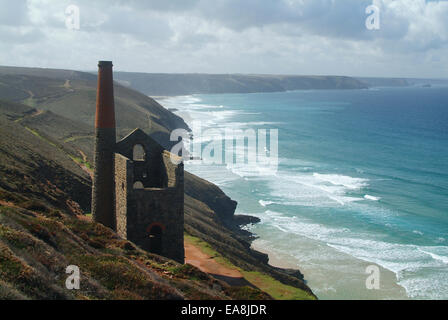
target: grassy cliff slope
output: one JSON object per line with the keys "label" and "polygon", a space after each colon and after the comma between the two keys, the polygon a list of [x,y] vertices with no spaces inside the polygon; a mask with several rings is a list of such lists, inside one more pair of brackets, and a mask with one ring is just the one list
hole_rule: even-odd
{"label": "grassy cliff slope", "polygon": [[[33,115],[33,109],[13,103],[0,102],[0,202],[0,299],[242,299],[270,299],[267,295],[256,289],[244,288],[232,288],[190,266],[183,266],[164,258],[148,254],[129,242],[121,239],[110,230],[84,218],[84,211],[89,207],[90,179],[88,172],[57,144],[20,122],[22,116]],[[70,265],[77,265],[81,271],[81,291],[70,291],[65,288],[65,268]]]}
{"label": "grassy cliff slope", "polygon": [[[33,201],[43,202],[46,206],[74,214],[83,214],[90,211],[91,177],[91,168],[93,147],[92,128],[88,123],[75,117],[73,112],[63,112],[63,102],[57,110],[49,111],[45,103],[36,103],[34,97],[21,100],[17,97],[14,99],[28,104],[28,106],[10,102],[0,102],[1,141],[0,146],[0,191],[7,192],[6,202],[11,201],[7,198],[12,194],[13,203],[20,202],[22,208],[33,208]],[[235,265],[247,271],[254,271],[269,275],[282,283],[294,286],[312,295],[311,291],[304,283],[299,272],[280,270],[269,266],[267,256],[252,250],[245,234],[238,229],[233,215],[237,204],[229,198],[216,186],[193,175],[186,173],[185,219],[187,232],[207,242],[218,252]],[[162,129],[168,132],[173,129],[174,123]],[[94,101],[89,102],[93,110],[89,111],[93,120]],[[170,113],[166,110],[162,112],[168,119]],[[73,118],[68,118],[60,114],[65,113]],[[130,89],[132,95],[141,96]],[[68,106],[70,101],[61,100]],[[138,104],[132,99],[132,105]],[[11,75],[3,75],[6,79]]]}
{"label": "grassy cliff slope", "polygon": [[[94,125],[95,112],[97,76],[87,73],[62,70],[0,67],[0,99],[23,103],[34,108],[52,112],[59,115],[85,124],[90,127]],[[166,110],[154,100],[138,92],[116,84],[114,88],[115,92],[115,99],[118,136],[123,137],[132,130],[138,127],[150,134],[162,143],[169,142],[169,133],[176,128],[189,128],[181,118]]]}
{"label": "grassy cliff slope", "polygon": [[[0,299],[130,299],[134,300],[145,299],[267,299],[271,298],[259,290],[247,287],[231,287],[217,280],[189,265],[181,265],[167,259],[147,253],[129,242],[121,239],[109,229],[102,226],[56,210],[47,208],[43,203],[27,209],[20,208],[20,201],[16,204],[9,203],[0,203]],[[67,277],[66,268],[72,265],[79,267],[81,273],[80,290],[67,290],[65,283]],[[1,192],[2,197],[8,197],[7,193]]]}

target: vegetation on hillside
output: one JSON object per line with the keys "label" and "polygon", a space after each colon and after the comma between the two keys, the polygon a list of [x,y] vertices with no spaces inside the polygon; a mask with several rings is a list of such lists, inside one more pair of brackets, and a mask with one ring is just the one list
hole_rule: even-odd
{"label": "vegetation on hillside", "polygon": [[[34,108],[47,111],[51,111],[55,114],[88,126],[90,128],[94,126],[95,112],[97,80],[96,76],[88,73],[60,70],[23,68],[0,67],[0,99],[22,103]],[[165,109],[154,100],[141,93],[124,87],[116,83],[114,89],[118,136],[123,137],[137,127],[142,129],[151,135],[164,145],[169,141],[169,134],[173,129],[180,128],[189,129],[182,119]]]}
{"label": "vegetation on hillside", "polygon": [[[20,202],[16,205],[12,203],[0,204],[0,299],[138,299],[270,299],[267,295],[260,291],[252,288],[233,288],[188,265],[180,265],[173,261],[147,253],[129,242],[121,239],[109,229],[99,224],[46,207],[44,204],[36,202],[28,209],[19,208]],[[65,285],[67,277],[66,268],[72,265],[79,267],[81,273],[80,290],[68,290]],[[0,197],[12,200],[10,195],[2,191]]]}
{"label": "vegetation on hillside", "polygon": [[236,266],[211,247],[209,244],[196,237],[186,234],[185,236],[188,241],[193,244],[220,264],[221,264],[230,268],[239,270],[246,280],[256,287],[267,293],[275,299],[280,300],[316,300],[315,296],[308,291],[303,289],[285,284],[275,279],[270,275],[266,273],[258,271],[248,271]]}
{"label": "vegetation on hillside", "polygon": [[[44,100],[61,99],[59,107],[50,112],[46,104],[36,101],[30,106],[0,100],[0,177],[0,202],[13,204],[27,210],[39,209],[42,203],[46,209],[59,211],[66,215],[82,215],[90,211],[91,191],[91,164],[93,160],[93,131],[92,126],[79,120],[73,111],[65,111],[71,107],[71,100],[64,95],[58,98],[51,98]],[[237,267],[247,271],[259,272],[268,275],[284,284],[299,288],[312,294],[297,272],[292,273],[269,266],[267,256],[252,250],[247,235],[239,229],[233,219],[236,203],[224,194],[218,187],[191,174],[186,173],[185,228],[188,233],[206,242],[216,251]],[[32,75],[27,74],[23,80],[28,86],[33,87],[31,79],[40,79],[45,75],[50,83],[57,82],[59,86],[57,90],[66,90],[73,80],[68,83],[61,80],[69,75],[81,81],[93,81],[90,74],[50,71],[37,78],[36,70],[24,70]],[[143,96],[128,89],[122,89],[130,92],[129,98],[134,106],[139,104],[132,96]],[[17,71],[13,67],[1,82],[10,77],[17,77]],[[174,124],[165,124],[164,130],[168,132],[173,129]],[[91,111],[92,118],[94,111],[94,102],[89,100]],[[19,101],[30,103],[31,98],[34,102],[34,97]],[[163,114],[171,114],[160,106]],[[139,126],[137,121],[129,126]],[[46,91],[53,95],[52,88]],[[118,96],[122,95],[118,89]],[[0,75],[3,70],[0,66]]]}

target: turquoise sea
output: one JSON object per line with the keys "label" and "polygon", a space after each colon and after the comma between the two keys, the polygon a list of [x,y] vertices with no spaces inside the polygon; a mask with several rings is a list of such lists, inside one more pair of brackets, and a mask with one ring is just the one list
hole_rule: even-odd
{"label": "turquoise sea", "polygon": [[[199,95],[171,98],[161,101],[164,106],[179,109],[178,113],[190,124],[195,120],[200,120],[203,128],[278,129],[279,165],[277,173],[253,175],[253,170],[223,165],[209,165],[195,161],[186,163],[186,169],[217,184],[230,196],[239,202],[237,213],[254,215],[260,218],[262,223],[247,227],[259,237],[256,246],[271,254],[281,265],[296,266],[302,270],[310,286],[320,298],[367,298],[390,299],[407,297],[417,299],[448,299],[448,87],[408,87],[337,91],[298,91],[278,93]],[[384,275],[381,279],[382,289],[374,291],[365,289],[365,267],[369,265],[378,265]],[[210,137],[201,137],[195,141],[206,143]]]}

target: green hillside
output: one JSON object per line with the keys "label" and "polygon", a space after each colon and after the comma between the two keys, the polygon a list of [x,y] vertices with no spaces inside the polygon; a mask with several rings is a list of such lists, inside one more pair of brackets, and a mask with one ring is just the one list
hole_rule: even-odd
{"label": "green hillside", "polygon": [[[181,265],[167,259],[149,254],[127,241],[121,239],[108,228],[41,205],[23,209],[11,204],[7,205],[1,204],[0,212],[0,299],[55,299],[59,300],[74,299],[130,299],[134,300],[147,299],[155,300],[162,299],[270,299],[269,296],[258,290],[247,287],[242,288],[232,287],[217,280],[189,265]],[[71,265],[78,266],[81,271],[81,283],[80,290],[66,290],[65,283],[67,277],[66,268]],[[9,196],[3,192],[2,197]]]}
{"label": "green hillside", "polygon": [[[86,124],[90,127],[94,125],[97,81],[95,76],[88,73],[61,70],[0,67],[0,99],[23,103],[34,108],[49,111],[69,119]],[[114,89],[115,95],[117,126],[118,136],[122,137],[137,127],[141,128],[161,142],[165,143],[169,141],[169,132],[177,128],[189,129],[181,118],[166,110],[154,100],[138,92],[116,84]]]}

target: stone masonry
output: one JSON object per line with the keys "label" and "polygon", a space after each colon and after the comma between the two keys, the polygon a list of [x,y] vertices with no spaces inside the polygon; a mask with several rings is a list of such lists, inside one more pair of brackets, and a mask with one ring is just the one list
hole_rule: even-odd
{"label": "stone masonry", "polygon": [[116,231],[122,238],[130,240],[145,250],[184,263],[184,170],[183,163],[175,164],[171,161],[171,154],[162,147],[142,130],[136,129],[122,140],[116,143],[114,104],[113,95],[112,62],[100,62],[99,67],[96,126],[95,153],[95,169],[93,185],[92,210],[94,220]]}
{"label": "stone masonry", "polygon": [[[183,164],[175,165],[171,162],[170,153],[166,151],[140,129],[137,129],[117,144],[115,158],[115,200],[117,233],[123,238],[127,239],[139,245],[145,250],[168,257],[179,262],[184,262],[184,208],[184,173]],[[135,159],[135,147],[143,147],[144,153],[144,159]]]}

